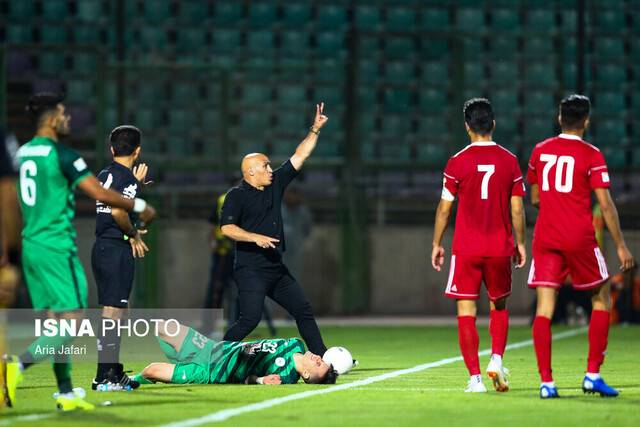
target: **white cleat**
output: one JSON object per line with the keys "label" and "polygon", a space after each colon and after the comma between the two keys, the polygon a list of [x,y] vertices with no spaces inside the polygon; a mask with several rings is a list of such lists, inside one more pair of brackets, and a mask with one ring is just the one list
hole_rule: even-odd
{"label": "white cleat", "polygon": [[509,386],[507,378],[509,372],[507,368],[503,367],[501,362],[493,358],[492,357],[486,370],[487,374],[492,381],[494,387],[497,392],[506,392],[509,390]]}
{"label": "white cleat", "polygon": [[470,378],[466,390],[465,388],[465,393],[486,393],[487,391],[486,387],[485,386],[482,381],[481,375],[477,375]]}

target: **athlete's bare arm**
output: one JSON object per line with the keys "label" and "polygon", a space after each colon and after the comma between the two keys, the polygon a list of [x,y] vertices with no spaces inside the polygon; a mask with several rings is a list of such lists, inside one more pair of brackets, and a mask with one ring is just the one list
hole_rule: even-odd
{"label": "athlete's bare arm", "polygon": [[441,199],[437,208],[435,220],[434,233],[433,238],[431,260],[432,266],[435,270],[440,271],[444,263],[444,259],[445,251],[441,244],[444,233],[448,225],[452,207],[454,202],[452,201]]}
{"label": "athlete's bare arm", "polygon": [[609,190],[605,188],[596,188],[594,191],[602,212],[607,228],[609,231],[616,246],[616,250],[621,264],[620,268],[623,272],[630,269],[635,265],[635,261],[627,246],[622,233],[620,225],[618,212]]}

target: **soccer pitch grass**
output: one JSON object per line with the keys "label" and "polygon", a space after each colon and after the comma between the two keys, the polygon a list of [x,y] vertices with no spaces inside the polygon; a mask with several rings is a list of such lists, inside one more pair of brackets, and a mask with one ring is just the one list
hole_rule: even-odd
{"label": "soccer pitch grass", "polygon": [[[222,418],[240,407],[244,412],[218,423],[224,425],[295,426],[398,426],[410,425],[511,426],[588,426],[593,425],[640,426],[640,376],[637,366],[640,353],[640,327],[615,327],[610,331],[608,353],[602,372],[604,378],[621,392],[618,398],[606,399],[593,395],[584,395],[580,387],[586,365],[587,335],[584,329],[553,343],[553,363],[555,380],[562,398],[545,402],[538,397],[539,380],[532,345],[524,342],[530,339],[530,328],[514,327],[510,329],[509,344],[522,343],[521,347],[507,352],[504,360],[511,373],[511,391],[503,394],[494,392],[489,380],[484,378],[490,393],[473,395],[462,393],[468,377],[462,361],[445,361],[459,356],[456,328],[452,327],[323,327],[326,344],[346,346],[361,363],[348,375],[339,377],[337,385],[325,386],[299,384],[282,386],[208,385],[149,385],[133,392],[101,393],[89,391],[95,365],[88,363],[75,364],[73,371],[74,385],[87,389],[87,401],[98,404],[106,400],[112,401],[114,405],[88,412],[56,413],[52,394],[55,390],[55,381],[49,364],[38,365],[28,370],[17,395],[17,407],[0,412],[0,426],[97,426],[115,425],[156,426],[172,423],[176,426],[211,425],[215,414]],[[295,400],[272,406],[274,399],[322,390],[429,363],[438,362],[434,367],[328,393],[297,396]],[[490,343],[486,327],[479,327],[481,350],[489,348]],[[297,336],[295,329],[282,328],[277,332],[280,337]],[[140,371],[145,363],[125,364],[125,368]],[[483,370],[488,362],[488,355],[480,358]],[[555,335],[570,328],[554,327]],[[201,421],[203,416],[210,416],[208,424]]]}

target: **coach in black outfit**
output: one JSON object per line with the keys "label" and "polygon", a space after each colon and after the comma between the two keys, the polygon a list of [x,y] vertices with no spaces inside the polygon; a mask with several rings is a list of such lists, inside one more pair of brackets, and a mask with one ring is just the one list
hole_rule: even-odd
{"label": "coach in black outfit", "polygon": [[237,242],[234,275],[238,288],[240,317],[225,334],[224,341],[241,341],[255,329],[261,319],[264,300],[267,295],[288,311],[295,319],[300,333],[312,353],[323,355],[326,349],[310,305],[298,283],[282,262],[282,253],[286,250],[281,211],[283,194],[287,186],[298,174],[304,163],[314,150],[320,130],[329,119],[323,114],[324,104],[316,105],[315,119],[306,138],[300,143],[292,157],[276,170],[272,171],[268,157],[263,154],[256,153],[245,156],[242,163],[243,182],[228,192],[222,209],[220,221],[222,233]]}

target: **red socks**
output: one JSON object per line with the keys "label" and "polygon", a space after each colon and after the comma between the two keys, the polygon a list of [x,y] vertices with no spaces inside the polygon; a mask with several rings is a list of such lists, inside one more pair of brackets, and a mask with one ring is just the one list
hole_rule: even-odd
{"label": "red socks", "polygon": [[599,373],[600,367],[603,363],[608,340],[609,324],[610,315],[608,311],[598,310],[592,311],[588,334],[589,342],[589,347],[587,371],[589,373]]}
{"label": "red socks", "polygon": [[479,338],[475,324],[476,320],[475,316],[457,316],[458,323],[459,343],[464,361],[470,375],[477,375],[481,374],[479,363],[478,351],[479,343]]}
{"label": "red socks", "polygon": [[542,382],[553,382],[551,363],[551,319],[541,316],[536,316],[533,323],[533,340],[537,359],[538,367]]}
{"label": "red socks", "polygon": [[489,330],[492,341],[492,354],[503,356],[506,347],[509,324],[509,315],[508,310],[504,309],[505,310],[490,310],[490,319]]}

